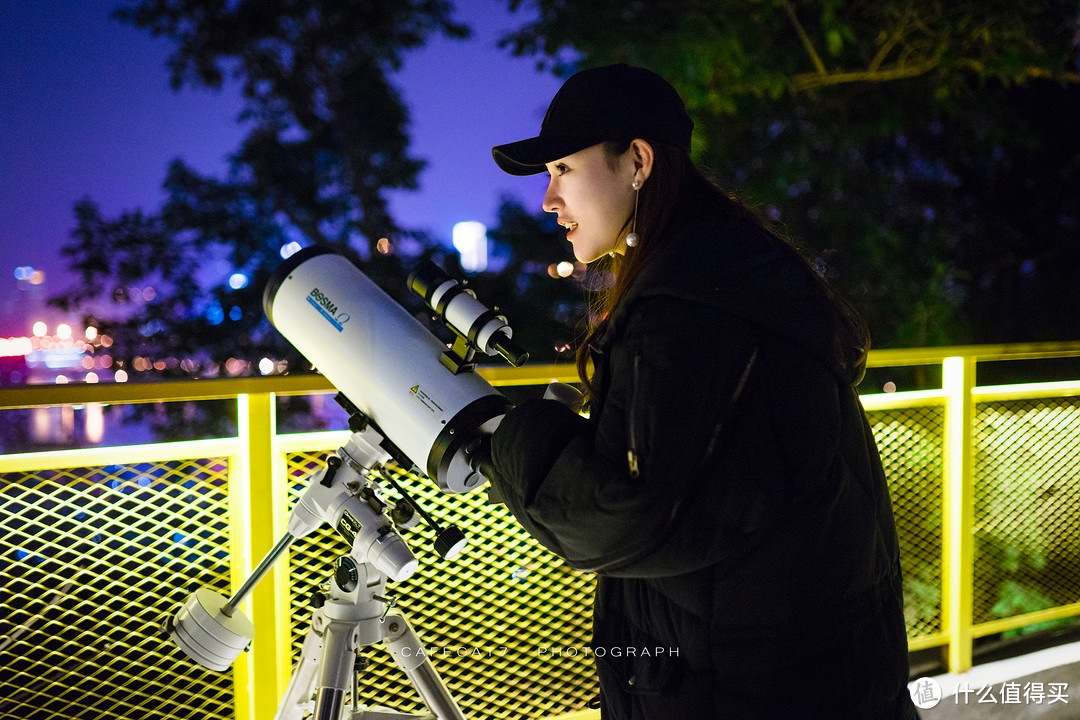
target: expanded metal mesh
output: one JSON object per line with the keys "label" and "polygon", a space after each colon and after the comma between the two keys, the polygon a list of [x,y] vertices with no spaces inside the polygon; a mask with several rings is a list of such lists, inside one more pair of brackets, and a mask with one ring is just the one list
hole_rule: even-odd
{"label": "expanded metal mesh", "polygon": [[905,618],[910,639],[941,632],[942,564],[942,528],[941,505],[943,479],[944,409],[940,407],[916,407],[868,412],[888,482],[899,539],[904,582]]}
{"label": "expanded metal mesh", "polygon": [[[573,571],[524,532],[503,506],[487,504],[485,491],[453,496],[441,494],[428,479],[401,477],[414,498],[443,524],[457,523],[471,541],[465,552],[453,561],[442,560],[432,549],[432,534],[424,527],[403,532],[420,563],[420,570],[405,582],[388,584],[388,589],[420,637],[428,657],[467,716],[496,719],[552,716],[581,708],[597,694],[592,661],[584,652],[590,637],[593,577]],[[349,552],[345,540],[329,529],[323,529],[293,544],[290,566],[294,665],[311,619],[310,595],[330,580],[334,558]],[[424,707],[405,675],[395,666],[388,652],[379,646],[369,648],[365,655],[370,664],[362,679],[361,702],[408,712],[420,712]],[[289,458],[290,494],[297,497],[307,485],[307,475],[324,464],[323,454],[299,453]]]}
{"label": "expanded metal mesh", "polygon": [[185,659],[156,625],[195,589],[206,584],[226,594],[229,588],[227,465],[223,459],[214,459],[0,474],[0,719],[41,720],[48,718],[139,718],[143,720],[234,717],[232,675],[203,670]]}
{"label": "expanded metal mesh", "polygon": [[1009,617],[1080,601],[1080,464],[1080,398],[1049,399],[985,403],[978,405],[975,430],[976,454],[975,511],[974,623]]}
{"label": "expanded metal mesh", "polygon": [[[234,718],[232,674],[204,670],[182,656],[156,626],[197,588],[207,586],[226,596],[230,585],[227,461],[212,459],[0,474],[0,720],[60,718]],[[552,716],[580,708],[597,693],[592,662],[585,652],[591,626],[592,576],[574,572],[530,538],[501,506],[487,504],[484,491],[458,496],[443,495],[425,478],[402,478],[418,499],[445,524],[457,522],[471,539],[470,548],[454,562],[443,561],[432,552],[430,530],[417,528],[404,533],[421,562],[419,573],[388,588],[421,637],[432,662],[467,715],[492,719]],[[1077,602],[1080,594],[1080,398],[978,403],[975,434],[975,623]],[[944,408],[872,410],[869,415],[888,478],[901,546],[909,638],[941,634]],[[310,593],[329,580],[335,558],[348,550],[345,541],[327,528],[295,543],[289,558],[294,662],[311,618]],[[413,713],[423,709],[417,695],[381,645],[365,652],[371,664],[362,681],[363,701]],[[295,500],[326,455],[313,452],[289,456],[290,500]]]}

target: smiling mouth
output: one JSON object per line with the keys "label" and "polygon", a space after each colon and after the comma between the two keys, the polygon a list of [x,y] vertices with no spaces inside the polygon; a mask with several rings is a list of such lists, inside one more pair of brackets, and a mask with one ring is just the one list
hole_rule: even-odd
{"label": "smiling mouth", "polygon": [[568,221],[564,222],[558,223],[567,230],[568,234],[577,228],[578,224],[575,222]]}

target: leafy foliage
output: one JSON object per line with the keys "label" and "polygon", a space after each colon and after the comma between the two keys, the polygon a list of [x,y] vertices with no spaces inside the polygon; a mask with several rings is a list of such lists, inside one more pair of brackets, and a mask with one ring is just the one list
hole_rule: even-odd
{"label": "leafy foliage", "polygon": [[[1079,5],[1057,0],[1020,6],[1003,2],[744,0],[729,2],[636,0],[632,2],[535,0],[538,18],[502,40],[516,54],[537,56],[539,64],[563,76],[583,67],[622,62],[648,67],[673,82],[695,120],[695,158],[799,243],[820,269],[868,318],[878,347],[1074,338],[1080,309],[1080,256],[1076,253],[1080,196],[1068,190],[1080,180],[1080,144],[1071,128],[1080,120]],[[526,5],[520,0],[508,1],[513,10]]]}
{"label": "leafy foliage", "polygon": [[457,38],[467,37],[467,28],[449,20],[450,4],[442,0],[403,2],[392,0],[293,0],[222,2],[218,0],[135,0],[113,13],[120,19],[172,39],[178,47],[169,62],[173,87],[189,84],[220,87],[229,71],[241,82],[247,105],[243,118],[255,124],[235,160],[246,181],[264,189],[276,212],[284,213],[311,241],[347,243],[355,232],[366,239],[373,253],[378,240],[398,230],[387,212],[383,191],[392,188],[414,189],[422,163],[408,156],[407,111],[386,73],[401,68],[403,52],[420,46],[435,31]]}
{"label": "leafy foliage", "polygon": [[786,93],[800,93],[837,85],[888,81],[925,76],[946,89],[967,72],[1009,83],[1047,77],[1072,82],[1080,81],[1080,74],[1068,62],[1075,59],[1076,3],[1063,0],[1018,5],[1001,0],[940,3],[933,0],[844,1],[840,0],[673,0],[662,2],[655,0],[566,2],[562,0],[508,0],[512,11],[528,5],[539,17],[502,40],[517,55],[545,55],[542,63],[563,76],[574,70],[579,55],[591,66],[619,62],[648,66],[672,80],[693,110],[732,114],[743,96],[777,98]]}
{"label": "leafy foliage", "polygon": [[[87,322],[112,339],[111,355],[129,364],[137,357],[170,365],[159,369],[197,376],[214,375],[226,358],[266,352],[274,344],[262,315],[260,294],[287,238],[267,209],[268,201],[252,196],[250,187],[242,183],[225,183],[200,177],[180,162],[173,161],[164,184],[169,198],[159,215],[150,216],[138,211],[124,213],[114,221],[102,217],[99,208],[89,199],[76,205],[77,226],[71,243],[62,250],[82,276],[79,287],[52,302],[65,309],[79,309],[88,314]],[[237,268],[243,272],[229,283]],[[216,255],[218,263],[207,262]]]}
{"label": "leafy foliage", "polygon": [[230,176],[223,180],[202,176],[178,160],[170,165],[164,184],[168,200],[156,215],[134,210],[109,220],[89,198],[76,207],[77,228],[64,252],[82,282],[51,302],[65,309],[83,311],[88,323],[113,340],[112,354],[122,368],[141,363],[166,375],[248,374],[261,357],[288,358],[291,369],[304,366],[262,317],[261,291],[287,243],[324,243],[351,257],[384,287],[403,296],[406,272],[395,249],[424,246],[425,236],[399,227],[388,214],[385,191],[415,188],[423,162],[408,156],[408,112],[387,74],[401,66],[403,54],[437,32],[456,38],[466,37],[468,29],[450,20],[450,4],[437,0],[403,3],[395,0],[305,1],[132,0],[115,11],[115,17],[175,41],[176,49],[169,61],[173,85],[222,86],[230,75],[241,86],[246,106],[240,119],[250,130],[231,160]]}
{"label": "leafy foliage", "polygon": [[[623,61],[652,68],[675,83],[695,119],[695,158],[802,246],[821,271],[868,316],[878,347],[1052,339],[1075,336],[1080,309],[1080,194],[1080,148],[1076,1],[1054,0],[1019,7],[1005,2],[746,0],[719,3],[700,0],[535,0],[536,18],[503,40],[504,46],[564,75],[579,67]],[[354,258],[375,281],[413,309],[417,303],[405,295],[403,258],[433,256],[460,278],[454,257],[390,218],[383,192],[414,187],[423,163],[408,154],[408,112],[388,78],[408,52],[436,33],[465,38],[468,29],[450,20],[450,3],[436,0],[271,0],[129,0],[114,15],[176,43],[169,64],[173,86],[238,84],[247,102],[241,120],[249,129],[226,179],[204,178],[177,160],[166,176],[167,203],[155,214],[136,211],[105,219],[90,199],[78,204],[72,242],[65,251],[82,282],[54,303],[87,314],[89,322],[114,338],[116,358],[187,363],[164,371],[203,376],[220,372],[227,360],[290,352],[261,319],[259,292],[285,243],[326,243]],[[470,281],[486,301],[498,300],[536,360],[565,359],[585,314],[578,267],[570,278],[553,278],[548,268],[564,257],[560,229],[506,201],[490,237],[504,266]],[[235,271],[246,279],[229,285]]]}

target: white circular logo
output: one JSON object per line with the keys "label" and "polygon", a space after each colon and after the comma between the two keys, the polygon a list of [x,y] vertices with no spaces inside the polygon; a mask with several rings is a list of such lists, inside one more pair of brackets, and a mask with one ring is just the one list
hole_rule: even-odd
{"label": "white circular logo", "polygon": [[940,684],[932,678],[920,678],[909,687],[910,694],[913,702],[918,709],[927,709],[935,707],[942,700],[942,690]]}

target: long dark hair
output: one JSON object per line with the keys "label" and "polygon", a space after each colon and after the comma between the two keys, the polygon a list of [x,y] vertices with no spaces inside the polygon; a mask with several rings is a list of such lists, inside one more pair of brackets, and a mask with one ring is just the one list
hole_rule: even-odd
{"label": "long dark hair", "polygon": [[[597,262],[590,271],[613,274],[614,282],[604,283],[604,289],[590,296],[590,326],[577,350],[576,367],[585,392],[583,402],[587,407],[595,397],[596,389],[592,383],[590,343],[607,332],[613,311],[651,261],[676,239],[674,233],[666,232],[678,213],[697,212],[742,220],[757,227],[785,248],[805,266],[806,270],[834,305],[833,340],[836,358],[842,365],[853,367],[864,363],[869,346],[869,333],[860,316],[828,284],[801,253],[771,230],[760,217],[705,176],[685,151],[665,143],[650,141],[654,156],[652,173],[639,191],[636,227],[640,240],[631,252],[611,255]],[[610,160],[629,150],[632,140],[604,142],[604,151]],[[629,229],[629,219],[623,233]]]}

